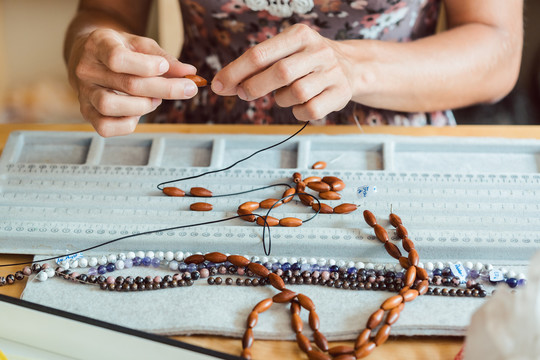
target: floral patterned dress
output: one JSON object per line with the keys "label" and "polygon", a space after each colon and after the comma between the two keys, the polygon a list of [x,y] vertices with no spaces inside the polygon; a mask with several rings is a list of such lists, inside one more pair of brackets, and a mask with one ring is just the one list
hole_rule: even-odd
{"label": "floral patterned dress", "polygon": [[[328,38],[336,40],[357,39],[373,39],[404,42],[432,35],[435,31],[441,0],[180,0],[184,24],[185,41],[180,60],[195,66],[201,76],[210,79],[224,66],[238,57],[251,47],[275,35],[290,26],[299,23],[306,24]],[[196,123],[297,124],[290,108],[281,108],[276,105],[272,93],[254,101],[244,101],[236,97],[221,97],[213,93],[209,87],[199,89],[197,96],[189,100],[166,101],[152,116],[154,122],[167,123]],[[405,113],[371,108],[351,102],[344,109],[331,113],[321,120],[321,124],[354,124],[356,119],[363,125],[380,125],[384,124],[417,126],[428,125],[453,125],[455,121],[450,110],[428,113]]]}

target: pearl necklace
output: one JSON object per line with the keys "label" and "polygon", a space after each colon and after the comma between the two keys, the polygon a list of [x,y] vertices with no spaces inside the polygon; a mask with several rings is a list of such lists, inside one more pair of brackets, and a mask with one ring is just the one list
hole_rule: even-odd
{"label": "pearl necklace", "polygon": [[313,0],[244,0],[247,7],[254,11],[268,11],[271,15],[279,17],[289,17],[293,15],[293,13],[299,14],[303,14],[307,13],[313,9],[314,5]]}

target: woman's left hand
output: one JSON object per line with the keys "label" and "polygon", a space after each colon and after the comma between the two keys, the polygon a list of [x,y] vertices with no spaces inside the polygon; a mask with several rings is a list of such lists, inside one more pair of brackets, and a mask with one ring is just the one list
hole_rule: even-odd
{"label": "woman's left hand", "polygon": [[249,49],[245,53],[218,72],[212,81],[212,89],[217,95],[229,96],[238,95],[242,100],[251,101],[275,91],[276,104],[283,107],[292,107],[293,113],[298,120],[305,121],[321,119],[331,112],[341,110],[353,97],[353,67],[340,50],[339,43],[323,37],[317,32],[306,25],[296,24],[286,29],[281,33]]}

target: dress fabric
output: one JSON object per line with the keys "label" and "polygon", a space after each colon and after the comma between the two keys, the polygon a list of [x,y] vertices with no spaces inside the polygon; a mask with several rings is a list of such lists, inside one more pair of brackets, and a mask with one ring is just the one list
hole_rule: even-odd
{"label": "dress fabric", "polygon": [[[358,39],[373,39],[387,41],[406,42],[434,34],[440,8],[440,0],[179,0],[183,17],[185,38],[180,61],[194,65],[198,70],[198,74],[209,80],[224,66],[238,57],[251,47],[277,34],[292,25],[299,23],[306,24],[327,38],[335,40]],[[276,105],[272,93],[249,103],[236,97],[222,97],[215,94],[206,86],[193,99],[167,101],[153,114],[151,121],[161,123],[201,123],[220,124],[229,123],[252,124],[298,124],[290,108],[281,108]],[[344,109],[331,113],[316,123],[323,124],[354,124],[356,119],[363,125],[405,125],[413,126],[434,125],[439,126],[456,124],[450,110],[427,113],[408,113],[377,109],[350,102]],[[312,9],[304,13],[289,11],[296,6],[307,7]],[[266,10],[253,10],[253,3],[266,6]]]}

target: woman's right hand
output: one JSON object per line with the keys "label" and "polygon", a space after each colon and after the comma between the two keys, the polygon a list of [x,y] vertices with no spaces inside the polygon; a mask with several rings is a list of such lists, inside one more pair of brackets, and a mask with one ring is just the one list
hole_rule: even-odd
{"label": "woman's right hand", "polygon": [[183,78],[185,75],[196,74],[195,66],[182,63],[167,53],[152,39],[106,29],[98,29],[75,41],[67,62],[70,82],[78,93],[81,113],[86,120],[90,122],[98,133],[105,137],[123,135],[133,132],[141,116],[154,110],[161,103],[162,99],[187,99],[193,97],[198,91],[193,81]]}

